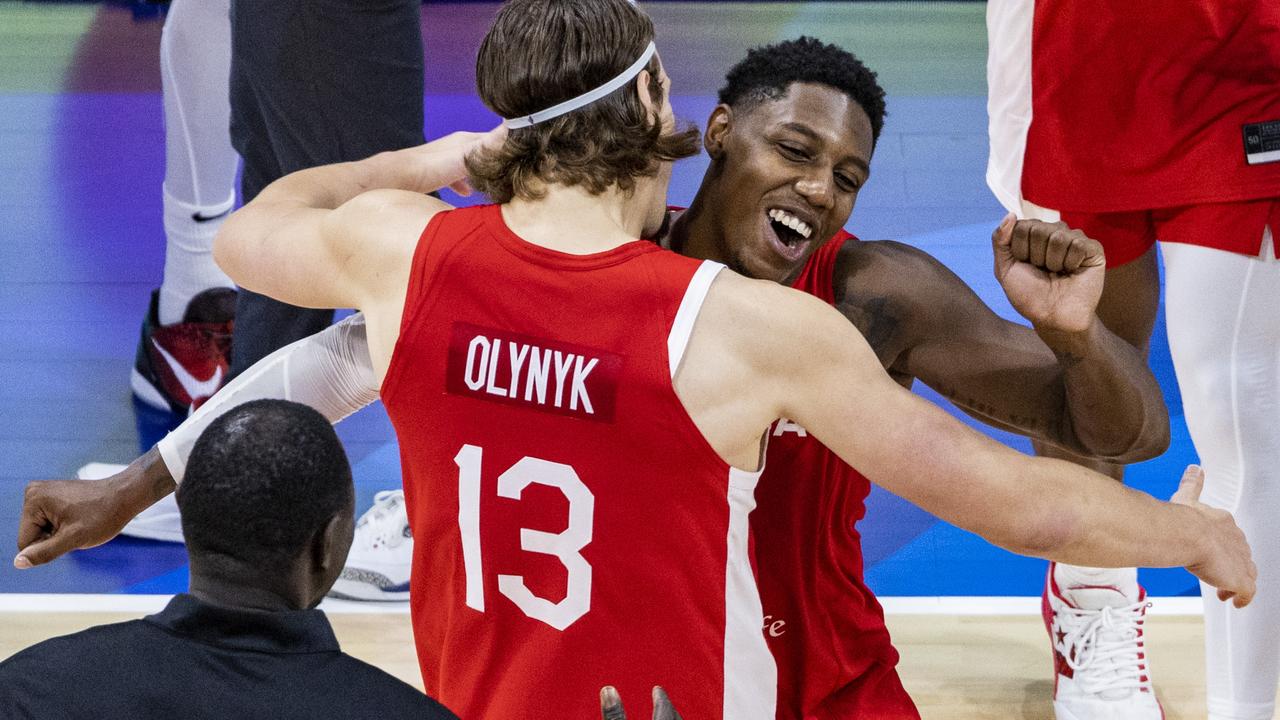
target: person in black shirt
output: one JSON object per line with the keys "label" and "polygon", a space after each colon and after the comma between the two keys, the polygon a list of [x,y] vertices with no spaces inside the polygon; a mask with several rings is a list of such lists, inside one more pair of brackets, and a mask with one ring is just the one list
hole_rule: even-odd
{"label": "person in black shirt", "polygon": [[102,626],[39,643],[0,663],[0,718],[85,718],[95,720],[163,718],[354,718],[444,720],[456,717],[436,701],[383,671],[342,653],[325,615],[316,608],[344,566],[353,535],[354,493],[350,465],[329,422],[309,407],[285,401],[262,400],[241,405],[216,420],[197,440],[177,495],[190,561],[190,593],[176,596],[162,612],[139,620]]}

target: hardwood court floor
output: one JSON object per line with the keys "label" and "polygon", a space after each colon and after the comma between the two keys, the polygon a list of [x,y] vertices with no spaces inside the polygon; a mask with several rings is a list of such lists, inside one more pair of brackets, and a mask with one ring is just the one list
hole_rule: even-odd
{"label": "hardwood court floor", "polygon": [[[888,623],[902,656],[900,668],[905,685],[917,703],[925,720],[1051,720],[1052,668],[1039,616],[997,616],[889,615]],[[1157,615],[1147,619],[1148,649],[1167,720],[1188,720],[1204,717],[1203,648],[1203,625],[1201,617]],[[351,654],[376,665],[421,689],[421,682],[410,636],[409,618],[406,613],[380,614],[329,614],[342,648]],[[138,618],[142,613],[0,613],[0,659],[44,638],[69,633],[97,624]]]}

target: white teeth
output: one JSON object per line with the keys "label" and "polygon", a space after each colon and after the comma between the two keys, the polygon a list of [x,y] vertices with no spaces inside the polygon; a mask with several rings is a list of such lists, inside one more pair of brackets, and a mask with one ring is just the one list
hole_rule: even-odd
{"label": "white teeth", "polygon": [[772,219],[790,228],[798,233],[803,237],[808,240],[813,231],[805,222],[785,211],[777,209],[768,211],[768,216]]}

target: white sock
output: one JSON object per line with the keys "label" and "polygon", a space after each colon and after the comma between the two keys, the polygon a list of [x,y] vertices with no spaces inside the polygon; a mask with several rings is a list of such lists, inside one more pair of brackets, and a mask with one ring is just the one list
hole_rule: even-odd
{"label": "white sock", "polygon": [[[1055,563],[1054,568],[1054,579],[1063,595],[1079,607],[1084,607],[1073,597],[1072,588],[1115,588],[1119,593],[1110,593],[1116,597],[1107,600],[1105,604],[1129,604],[1137,601],[1140,592],[1135,568],[1098,568]],[[1102,596],[1090,597],[1096,599]]]}
{"label": "white sock", "polygon": [[1261,259],[1184,244],[1161,243],[1166,273],[1166,306],[1169,341],[1189,431],[1206,474],[1201,502],[1231,512],[1250,543],[1258,570],[1257,594],[1249,607],[1238,609],[1217,599],[1214,589],[1201,585],[1205,609],[1206,693],[1210,717],[1226,720],[1270,720],[1274,717],[1277,685],[1280,680],[1280,529],[1275,520],[1280,514],[1280,337],[1280,262],[1273,257],[1271,232],[1265,232]]}
{"label": "white sock", "polygon": [[[212,246],[215,235],[234,204],[234,194],[219,205],[201,207],[182,202],[172,197],[166,189],[163,196],[166,243],[164,277],[159,296],[159,320],[162,325],[180,322],[191,299],[205,290],[215,287],[234,287],[234,283],[215,263],[212,256]],[[211,219],[199,222],[193,218],[197,216]]]}
{"label": "white sock", "polygon": [[229,141],[230,20],[228,0],[173,0],[162,33],[160,54],[165,123],[166,163],[163,191],[164,223],[167,239],[164,277],[160,291],[159,311],[161,324],[180,322],[191,298],[209,288],[234,286],[212,260],[212,241],[222,220],[198,222],[193,217],[209,218],[225,214],[234,205],[234,184],[238,158]]}

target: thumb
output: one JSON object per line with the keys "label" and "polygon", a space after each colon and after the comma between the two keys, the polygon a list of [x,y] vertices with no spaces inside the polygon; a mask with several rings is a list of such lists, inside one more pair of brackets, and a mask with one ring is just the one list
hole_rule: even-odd
{"label": "thumb", "polygon": [[1169,502],[1187,505],[1198,502],[1204,481],[1204,475],[1202,469],[1197,465],[1189,465],[1184,472],[1177,490]]}
{"label": "thumb", "polygon": [[1011,248],[1013,228],[1017,218],[1013,213],[1009,213],[1002,220],[992,234],[992,243],[996,274],[997,278],[1003,277],[1003,270],[1009,266],[1013,261]]}
{"label": "thumb", "polygon": [[69,551],[76,548],[67,541],[65,533],[56,533],[33,543],[20,550],[14,559],[13,566],[17,569],[22,570],[45,564],[59,557]]}
{"label": "thumb", "polygon": [[653,720],[681,720],[680,716],[674,707],[664,689],[659,686],[655,686],[652,690],[653,708]]}

